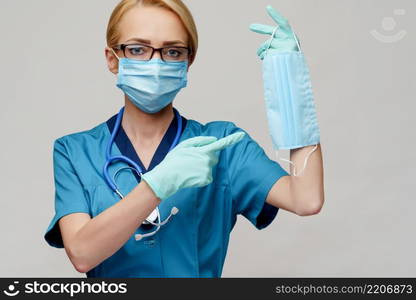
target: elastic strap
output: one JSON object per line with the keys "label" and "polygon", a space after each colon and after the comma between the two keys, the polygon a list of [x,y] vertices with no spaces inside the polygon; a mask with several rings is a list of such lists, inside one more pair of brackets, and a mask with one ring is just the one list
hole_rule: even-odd
{"label": "elastic strap", "polygon": [[[271,38],[266,49],[266,56],[268,52],[268,51],[270,48],[273,40],[276,34],[278,29],[279,29],[279,25],[277,25],[273,31]],[[302,52],[300,44],[298,39],[296,35],[292,29],[294,39],[295,39],[299,52]]]}
{"label": "elastic strap", "polygon": [[300,44],[297,37],[295,33],[293,31],[293,36],[297,44],[299,52],[302,52]]}
{"label": "elastic strap", "polygon": [[269,48],[270,50],[271,44],[272,42],[278,29],[279,29],[279,26],[276,26],[273,32],[267,48],[266,51],[266,55],[267,55]]}
{"label": "elastic strap", "polygon": [[[298,174],[296,171],[296,167],[292,161],[282,158],[279,159],[281,160],[282,160],[289,163],[293,166],[293,175],[291,174],[289,175],[294,176],[299,176],[303,173],[306,168],[309,158],[313,152],[317,149],[318,145],[315,145],[314,149],[310,152],[308,154],[305,159],[303,169]],[[276,150],[276,156],[278,160],[279,158],[278,155],[278,150]]]}
{"label": "elastic strap", "polygon": [[116,53],[115,52],[113,48],[111,48],[111,49],[113,53],[116,57],[119,61],[120,59]]}

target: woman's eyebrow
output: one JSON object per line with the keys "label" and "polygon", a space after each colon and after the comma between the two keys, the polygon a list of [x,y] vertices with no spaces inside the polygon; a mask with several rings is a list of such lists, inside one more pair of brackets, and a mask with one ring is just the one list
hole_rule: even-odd
{"label": "woman's eyebrow", "polygon": [[175,40],[173,41],[166,41],[162,44],[165,46],[174,45],[181,44],[186,45],[186,43],[180,40]]}
{"label": "woman's eyebrow", "polygon": [[127,39],[126,43],[133,41],[146,44],[150,45],[152,43],[150,42],[152,41],[139,38],[133,38],[128,40]]}

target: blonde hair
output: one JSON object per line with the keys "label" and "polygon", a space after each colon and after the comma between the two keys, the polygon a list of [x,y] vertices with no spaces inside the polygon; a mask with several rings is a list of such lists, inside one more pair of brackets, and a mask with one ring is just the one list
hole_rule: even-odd
{"label": "blonde hair", "polygon": [[190,65],[194,61],[198,47],[198,35],[196,26],[192,14],[184,3],[180,0],[122,0],[114,9],[112,13],[108,24],[106,37],[107,41],[107,46],[111,48],[116,46],[120,37],[120,33],[118,29],[118,24],[127,11],[138,5],[158,7],[167,9],[175,13],[181,20],[188,34],[189,40],[189,47],[191,50]]}

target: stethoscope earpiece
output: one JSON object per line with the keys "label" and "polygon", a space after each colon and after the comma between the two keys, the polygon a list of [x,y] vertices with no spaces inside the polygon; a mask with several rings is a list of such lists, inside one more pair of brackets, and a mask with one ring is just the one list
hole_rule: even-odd
{"label": "stethoscope earpiece", "polygon": [[176,207],[172,207],[171,211],[168,217],[162,222],[160,222],[160,213],[158,209],[158,218],[159,222],[158,223],[154,223],[150,222],[149,223],[155,226],[157,226],[156,230],[152,232],[143,234],[136,234],[135,237],[136,241],[140,241],[142,239],[146,237],[149,237],[154,235],[158,232],[161,227],[162,226],[169,222],[169,221],[173,215],[176,215],[179,211],[180,210]]}

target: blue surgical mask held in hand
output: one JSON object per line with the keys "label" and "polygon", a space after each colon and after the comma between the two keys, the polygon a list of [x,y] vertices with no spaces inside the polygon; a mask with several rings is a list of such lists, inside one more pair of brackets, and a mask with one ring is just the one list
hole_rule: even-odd
{"label": "blue surgical mask held in hand", "polygon": [[119,58],[119,70],[118,74],[117,87],[121,89],[128,97],[132,103],[136,105],[139,109],[147,113],[153,114],[158,112],[171,103],[181,89],[187,86],[187,77],[188,61],[173,62],[169,61],[164,61],[160,59],[154,59],[147,61],[143,61],[126,58]]}
{"label": "blue surgical mask held in hand", "polygon": [[304,170],[310,154],[315,151],[320,141],[320,136],[309,71],[306,61],[298,40],[286,19],[269,6],[266,10],[278,25],[274,27],[258,24],[251,25],[250,29],[258,33],[271,35],[271,39],[262,44],[256,53],[263,61],[263,73],[264,93],[270,134],[275,149],[294,149],[316,144],[314,149],[305,158]]}

